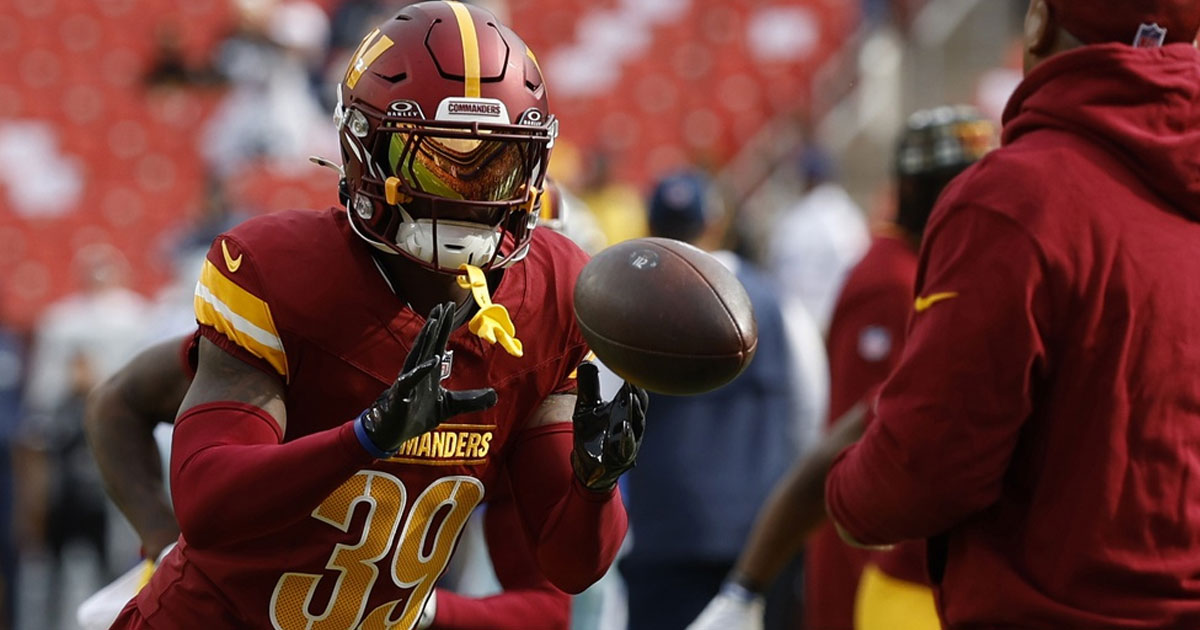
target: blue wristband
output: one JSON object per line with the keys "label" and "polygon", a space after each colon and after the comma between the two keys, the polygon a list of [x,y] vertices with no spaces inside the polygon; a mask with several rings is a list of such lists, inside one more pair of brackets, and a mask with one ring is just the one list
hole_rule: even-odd
{"label": "blue wristband", "polygon": [[355,434],[363,448],[370,454],[378,459],[386,459],[394,455],[394,452],[387,452],[380,449],[373,443],[366,431],[364,424],[364,418],[366,410],[355,420],[354,427]]}

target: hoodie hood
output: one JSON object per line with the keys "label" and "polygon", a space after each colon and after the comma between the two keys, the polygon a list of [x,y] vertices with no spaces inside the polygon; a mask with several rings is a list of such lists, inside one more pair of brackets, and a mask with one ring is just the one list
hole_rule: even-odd
{"label": "hoodie hood", "polygon": [[1177,44],[1156,48],[1135,48],[1121,44],[1091,45],[1056,55],[1040,63],[1021,83],[1006,106],[1002,142],[1006,145],[1026,134],[1044,128],[1059,129],[1090,139],[1120,157],[1136,176],[1179,211],[1200,220],[1200,51],[1188,44]]}

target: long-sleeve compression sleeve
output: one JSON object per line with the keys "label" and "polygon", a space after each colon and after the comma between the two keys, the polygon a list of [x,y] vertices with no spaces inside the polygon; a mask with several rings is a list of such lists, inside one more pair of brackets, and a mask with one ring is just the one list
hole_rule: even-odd
{"label": "long-sleeve compression sleeve", "polygon": [[508,470],[520,515],[540,569],[555,586],[569,593],[579,593],[603,576],[615,558],[627,529],[627,515],[618,489],[600,493],[589,490],[578,481],[570,465],[570,454],[573,447],[572,426],[569,422],[559,422],[526,430],[518,436],[508,459]]}
{"label": "long-sleeve compression sleeve", "polygon": [[[308,516],[319,502],[359,469],[374,460],[356,438],[352,422],[283,443],[278,423],[266,412],[255,406],[234,402],[212,402],[193,407],[176,420],[171,457],[171,487],[175,513],[187,544],[199,548],[254,538],[275,531]],[[269,487],[271,492],[257,491]]]}

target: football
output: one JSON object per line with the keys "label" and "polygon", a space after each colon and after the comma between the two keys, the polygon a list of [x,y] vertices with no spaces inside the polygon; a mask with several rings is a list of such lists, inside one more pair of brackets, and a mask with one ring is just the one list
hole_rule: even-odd
{"label": "football", "polygon": [[714,257],[685,242],[662,238],[642,238],[619,243],[600,252],[581,271],[574,292],[574,314],[585,338],[599,359],[618,376],[650,391],[671,395],[690,395],[711,391],[729,382],[744,370],[756,352],[757,328],[750,299],[737,277]]}

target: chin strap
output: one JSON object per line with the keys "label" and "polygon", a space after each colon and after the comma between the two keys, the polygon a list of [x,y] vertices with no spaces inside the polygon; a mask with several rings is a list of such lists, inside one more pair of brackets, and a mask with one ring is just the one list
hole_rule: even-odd
{"label": "chin strap", "polygon": [[522,343],[515,336],[515,328],[507,309],[502,305],[493,303],[490,298],[486,277],[480,268],[464,263],[458,268],[465,273],[456,277],[459,286],[470,290],[479,310],[472,318],[467,326],[471,332],[490,343],[499,343],[511,356],[520,357],[524,354]]}

